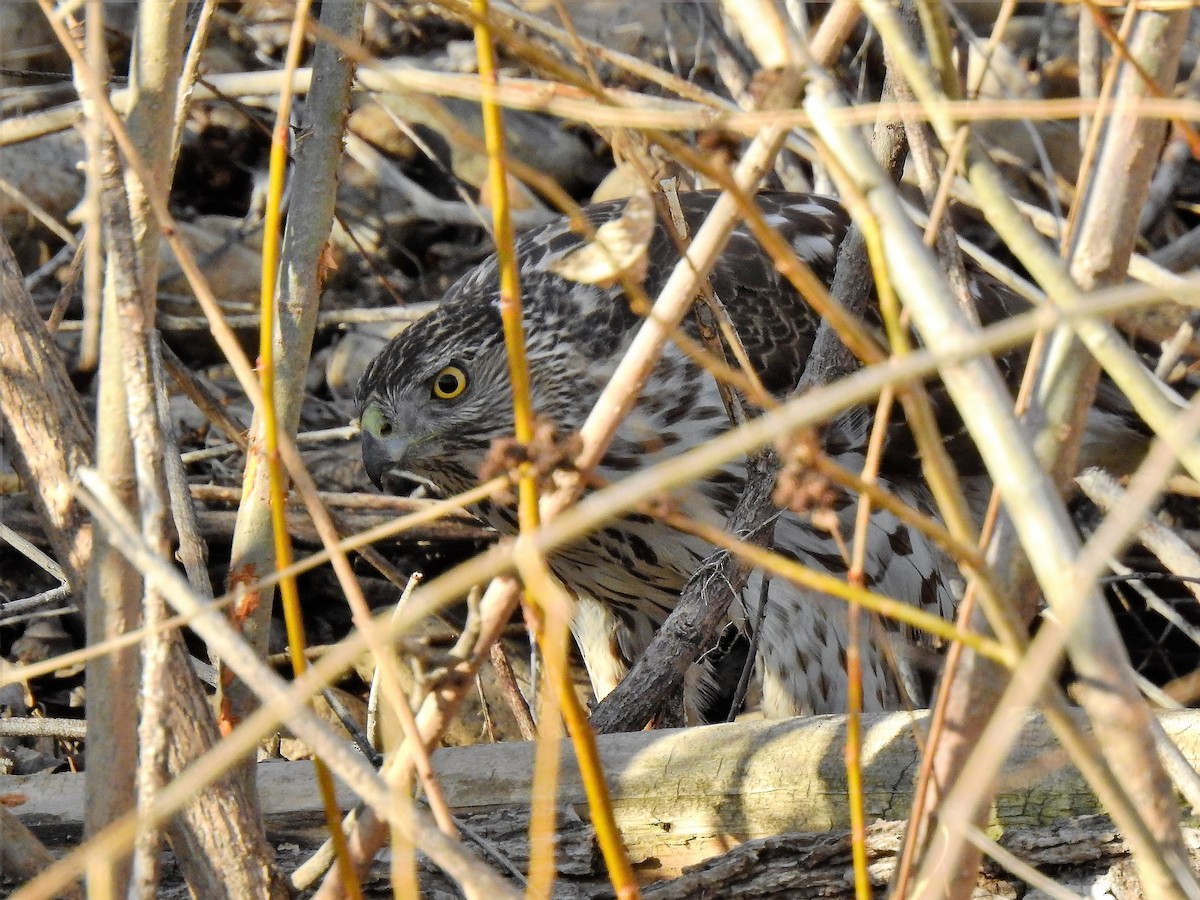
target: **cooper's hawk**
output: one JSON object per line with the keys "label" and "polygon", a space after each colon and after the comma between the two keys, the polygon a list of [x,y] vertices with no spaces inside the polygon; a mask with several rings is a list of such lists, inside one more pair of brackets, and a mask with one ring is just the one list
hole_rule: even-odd
{"label": "cooper's hawk", "polygon": [[[497,262],[493,257],[459,279],[435,311],[393,340],[370,365],[359,388],[364,464],[378,486],[391,471],[409,473],[450,494],[474,485],[493,441],[512,435],[512,403],[499,309]],[[672,609],[686,581],[713,547],[647,516],[635,514],[611,524],[551,557],[554,572],[581,600],[573,629],[598,695],[611,689]],[[547,268],[585,241],[563,221],[525,233],[516,240],[534,409],[566,434],[580,427],[641,323],[618,287],[604,288],[567,281]],[[759,619],[760,576],[755,574],[729,614],[736,623],[761,623],[757,653],[764,712],[777,716],[841,711],[847,703],[845,602],[773,578]],[[812,346],[819,321],[747,230],[738,229],[709,280],[729,315],[765,387],[782,398],[797,385]],[[618,432],[597,474],[612,481],[691,449],[730,428],[730,420],[714,379],[669,343],[635,408]],[[925,537],[882,510],[871,516],[865,561],[867,587],[946,617],[955,612],[954,570]],[[756,198],[767,219],[820,278],[830,282],[848,219],[836,200],[811,195],[765,194]],[[919,703],[919,682],[905,653],[889,653],[882,643],[922,639],[894,629],[865,628],[862,671],[866,708],[895,708],[906,690]],[[784,511],[775,524],[774,548],[816,569],[845,574],[844,546],[806,516]],[[723,526],[739,498],[746,466],[738,460],[673,496],[683,513]],[[825,449],[847,468],[861,468],[867,423],[862,414],[842,416],[824,431]],[[680,255],[660,223],[651,241],[645,290],[655,297]],[[924,494],[910,455],[899,477],[882,476],[892,491],[921,506]],[[701,225],[716,196],[705,192],[680,196],[691,233]],[[478,513],[500,532],[515,532],[514,510],[488,503]],[[613,201],[584,210],[596,226],[619,215],[624,204]],[[853,535],[854,502],[835,504],[842,536]]]}

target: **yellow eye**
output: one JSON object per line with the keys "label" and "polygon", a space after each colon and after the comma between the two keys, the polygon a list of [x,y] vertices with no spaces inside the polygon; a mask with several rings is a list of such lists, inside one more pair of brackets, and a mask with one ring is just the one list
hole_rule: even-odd
{"label": "yellow eye", "polygon": [[432,385],[432,395],[436,398],[444,400],[451,400],[461,395],[467,387],[467,377],[464,371],[458,367],[451,365],[444,368],[434,377]]}

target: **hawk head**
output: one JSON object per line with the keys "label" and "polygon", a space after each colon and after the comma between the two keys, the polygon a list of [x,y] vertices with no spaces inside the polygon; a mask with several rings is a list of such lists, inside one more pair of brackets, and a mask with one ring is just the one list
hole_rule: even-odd
{"label": "hawk head", "polygon": [[495,303],[465,299],[447,303],[403,332],[370,363],[358,388],[364,466],[373,483],[382,489],[388,476],[407,475],[453,493],[476,484],[476,475],[493,440],[512,433],[512,400],[499,314]]}

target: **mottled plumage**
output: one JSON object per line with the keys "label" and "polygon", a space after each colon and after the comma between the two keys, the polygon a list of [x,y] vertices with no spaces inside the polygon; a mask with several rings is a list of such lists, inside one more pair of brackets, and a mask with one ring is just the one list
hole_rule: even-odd
{"label": "mottled plumage", "polygon": [[[499,313],[497,264],[492,257],[453,285],[437,310],[398,336],[370,365],[360,385],[364,463],[377,484],[390,472],[409,472],[452,494],[473,485],[493,440],[512,435],[512,406]],[[581,600],[574,631],[599,695],[611,689],[673,607],[686,581],[712,547],[645,516],[632,515],[555,554],[554,572]],[[580,285],[547,272],[547,265],[584,242],[564,221],[523,234],[517,242],[534,408],[566,434],[580,427],[641,322],[618,289]],[[845,604],[775,578],[770,586],[758,649],[763,709],[774,716],[842,710],[847,701]],[[797,384],[811,348],[819,321],[746,230],[737,230],[709,279],[767,388],[782,397]],[[638,404],[620,429],[598,473],[612,481],[696,447],[730,427],[715,381],[669,344]],[[922,536],[883,511],[871,517],[865,565],[867,587],[943,616],[952,616],[957,601],[952,569]],[[810,195],[770,194],[757,198],[766,217],[817,275],[828,283],[849,221],[835,200]],[[923,700],[910,658],[884,645],[922,638],[898,630],[867,627],[862,661],[866,707],[880,709]],[[801,515],[785,511],[776,522],[775,549],[813,567],[843,575],[847,567],[836,540]],[[674,495],[683,513],[723,527],[739,496],[745,468],[739,461]],[[826,446],[841,448],[843,465],[858,468],[867,424],[862,414],[845,416],[826,429]],[[661,224],[651,243],[646,292],[655,296],[679,256]],[[761,579],[755,574],[730,614],[735,621],[757,622]],[[890,488],[919,507],[928,505],[910,459]],[[716,195],[701,193],[682,196],[691,233],[700,226]],[[501,532],[514,531],[514,511],[488,504],[479,514]],[[585,211],[596,225],[620,214],[622,202],[594,206]],[[842,535],[852,535],[855,504],[847,499],[838,512]]]}

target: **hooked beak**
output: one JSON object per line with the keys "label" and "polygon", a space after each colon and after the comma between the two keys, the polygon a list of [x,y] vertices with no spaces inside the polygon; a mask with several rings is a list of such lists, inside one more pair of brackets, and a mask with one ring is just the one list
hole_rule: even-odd
{"label": "hooked beak", "polygon": [[383,491],[383,479],[388,472],[403,462],[408,449],[408,442],[402,439],[377,406],[371,404],[366,407],[361,418],[361,452],[365,470],[372,483]]}
{"label": "hooked beak", "polygon": [[362,458],[366,472],[371,481],[378,489],[383,490],[383,476],[391,466],[391,461],[388,455],[385,445],[371,434],[364,432],[362,436]]}

